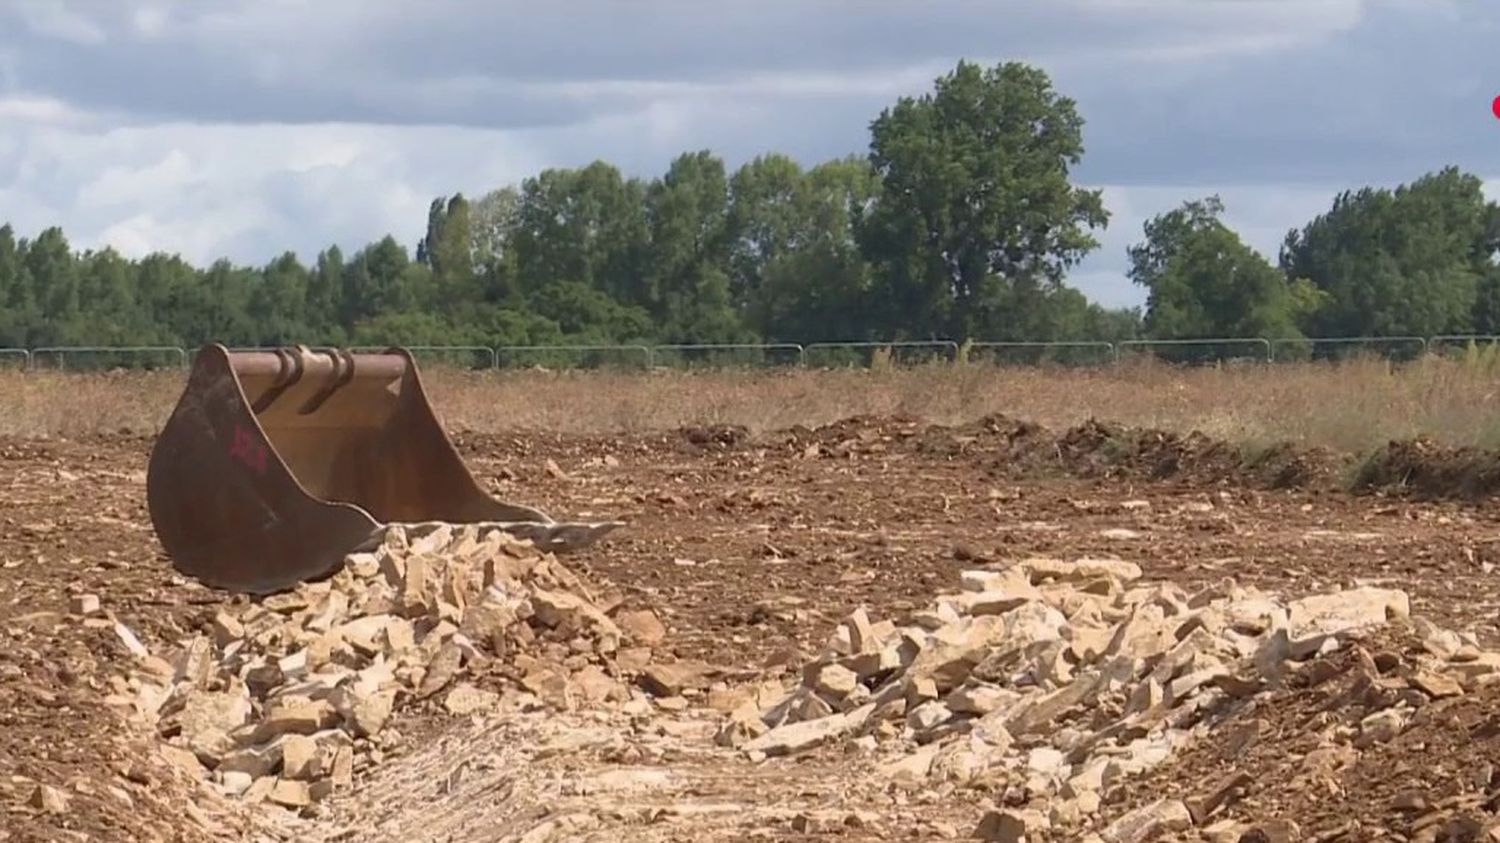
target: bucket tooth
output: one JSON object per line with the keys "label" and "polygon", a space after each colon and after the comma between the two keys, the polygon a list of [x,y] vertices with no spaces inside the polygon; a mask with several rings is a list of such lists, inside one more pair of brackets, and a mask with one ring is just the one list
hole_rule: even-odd
{"label": "bucket tooth", "polygon": [[375,355],[299,347],[236,353],[217,343],[200,348],[181,397],[153,447],[147,473],[148,506],[155,532],[176,568],[212,586],[251,593],[271,593],[337,572],[348,553],[366,545],[389,524],[417,522],[491,523],[554,552],[589,546],[623,522],[558,523],[540,510],[497,500],[484,491],[469,472],[430,405],[411,352],[396,347]]}

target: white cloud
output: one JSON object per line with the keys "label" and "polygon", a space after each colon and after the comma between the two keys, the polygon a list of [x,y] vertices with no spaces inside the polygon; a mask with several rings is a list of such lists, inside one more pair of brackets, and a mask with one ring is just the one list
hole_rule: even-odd
{"label": "white cloud", "polygon": [[159,250],[179,253],[202,264],[223,256],[258,264],[289,248],[307,257],[333,242],[354,249],[389,232],[411,244],[424,225],[427,205],[435,195],[517,180],[538,168],[541,159],[525,144],[504,133],[490,131],[336,125],[263,126],[173,124],[115,130],[101,135],[55,128],[0,134],[14,139],[15,178],[0,191],[0,197],[19,230],[30,234],[60,222],[77,247],[113,246],[132,257]]}
{"label": "white cloud", "polygon": [[90,116],[65,102],[54,98],[34,96],[0,96],[0,122],[8,122],[12,124],[79,125],[90,121]]}

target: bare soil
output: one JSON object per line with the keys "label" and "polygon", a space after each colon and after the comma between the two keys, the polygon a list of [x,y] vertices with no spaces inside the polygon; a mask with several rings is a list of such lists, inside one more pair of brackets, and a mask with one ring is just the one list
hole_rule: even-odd
{"label": "bare soil", "polygon": [[[666,651],[749,677],[791,676],[853,609],[900,622],[978,563],[1027,556],[1117,556],[1188,589],[1227,578],[1290,595],[1365,584],[1405,589],[1413,611],[1493,647],[1500,641],[1500,519],[1487,477],[1442,485],[1455,454],[1418,443],[1396,446],[1354,495],[1338,488],[1350,466],[1332,453],[1283,447],[1250,451],[1201,438],[1089,423],[1057,434],[1000,416],[946,429],[895,416],[755,434],[729,425],[620,436],[537,433],[455,435],[474,473],[499,497],[539,506],[559,518],[621,517],[630,524],[598,546],[568,557],[569,566],[661,615],[668,628]],[[712,745],[713,712],[699,708],[637,717],[609,710],[556,717],[526,710],[469,719],[409,710],[395,724],[404,739],[377,768],[359,772],[354,787],[298,819],[275,807],[234,804],[174,766],[133,713],[119,622],[149,648],[207,629],[217,608],[245,599],[214,592],[178,575],[160,553],[144,506],[148,436],[102,436],[75,440],[0,439],[0,840],[159,840],[278,839],[503,840],[550,824],[559,839],[926,839],[969,834],[995,793],[891,792],[861,773],[869,762],[838,747],[756,765]],[[1471,696],[1445,706],[1452,720],[1434,719],[1364,759],[1329,799],[1290,787],[1286,767],[1321,689],[1288,689],[1266,723],[1279,736],[1243,758],[1208,744],[1159,769],[1142,785],[1154,797],[1186,794],[1213,771],[1238,766],[1254,773],[1260,792],[1235,810],[1295,817],[1305,832],[1348,822],[1402,829],[1410,818],[1391,807],[1397,789],[1420,788],[1441,801],[1478,766],[1499,762],[1490,697]],[[104,612],[86,620],[70,610],[70,597],[98,595]],[[1462,453],[1467,465],[1490,456]]]}

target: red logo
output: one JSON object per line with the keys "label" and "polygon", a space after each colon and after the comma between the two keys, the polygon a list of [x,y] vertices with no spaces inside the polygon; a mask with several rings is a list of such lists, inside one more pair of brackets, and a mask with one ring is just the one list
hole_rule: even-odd
{"label": "red logo", "polygon": [[257,473],[263,475],[266,470],[268,455],[267,449],[261,444],[250,430],[242,426],[236,426],[233,441],[228,453],[234,458]]}
{"label": "red logo", "polygon": [[1500,96],[1497,96],[1492,103],[1492,111],[1497,119],[1500,119]]}

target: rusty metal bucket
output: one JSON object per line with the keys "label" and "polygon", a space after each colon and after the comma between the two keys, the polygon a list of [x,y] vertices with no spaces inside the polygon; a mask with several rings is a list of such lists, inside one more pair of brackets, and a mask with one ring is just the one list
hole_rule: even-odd
{"label": "rusty metal bucket", "polygon": [[430,405],[411,353],[396,347],[375,355],[300,347],[237,353],[215,343],[199,350],[183,394],[152,449],[147,476],[148,507],[157,536],[176,568],[212,586],[251,593],[271,593],[337,572],[348,554],[376,541],[388,524],[417,522],[494,523],[551,551],[573,550],[593,543],[623,522],[558,523],[537,509],[498,501],[485,492],[468,471]]}

